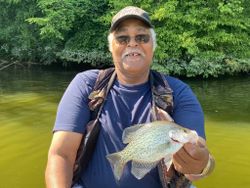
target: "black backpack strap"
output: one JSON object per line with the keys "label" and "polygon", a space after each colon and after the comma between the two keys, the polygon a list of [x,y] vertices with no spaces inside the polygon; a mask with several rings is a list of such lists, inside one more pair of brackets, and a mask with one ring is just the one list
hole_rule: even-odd
{"label": "black backpack strap", "polygon": [[87,123],[86,129],[77,152],[77,154],[74,166],[73,178],[72,182],[72,186],[79,181],[80,177],[82,171],[86,169],[89,162],[90,161],[94,151],[98,137],[100,129],[99,120],[103,106],[104,106],[106,97],[107,97],[108,93],[111,88],[116,77],[116,73],[115,73],[113,68],[108,68],[110,69],[100,70],[92,92],[90,93],[89,98],[90,99],[89,106],[90,110],[92,111],[91,116],[91,121]]}
{"label": "black backpack strap", "polygon": [[104,101],[115,79],[116,75],[114,71],[114,68],[107,68],[109,69],[100,70],[94,86],[92,91],[89,96],[90,101],[88,105],[91,111],[95,113],[92,113],[92,119],[96,119],[97,112],[98,112],[101,105]]}
{"label": "black backpack strap", "polygon": [[157,107],[168,113],[170,115],[172,114],[173,110],[173,99],[172,90],[169,85],[163,74],[156,71],[151,70],[150,73],[150,81],[152,96],[152,110],[153,120],[157,120]]}

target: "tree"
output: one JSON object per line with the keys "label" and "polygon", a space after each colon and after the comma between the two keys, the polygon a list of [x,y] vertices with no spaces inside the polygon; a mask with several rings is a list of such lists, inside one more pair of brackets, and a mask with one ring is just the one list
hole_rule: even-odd
{"label": "tree", "polygon": [[36,12],[35,1],[33,0],[24,2],[19,0],[13,1],[15,0],[3,1],[0,2],[0,10],[1,8],[0,17],[0,54],[2,58],[7,57],[16,59],[20,61],[24,60],[28,61],[30,60],[34,60],[37,58],[37,54],[39,54],[39,42],[37,42],[37,38],[39,38],[39,34],[35,31],[35,27],[25,22],[25,19],[35,15],[37,11]]}
{"label": "tree", "polygon": [[157,42],[158,46],[155,55],[155,59],[154,68],[167,73],[192,76],[201,75],[205,77],[212,76],[217,76],[221,74],[230,74],[236,72],[248,72],[250,68],[250,3],[246,0],[213,0],[209,1],[199,0],[186,1],[182,0],[155,1],[151,0],[123,0],[119,1],[115,0],[40,0],[36,1],[4,0],[0,0],[0,6],[1,10],[0,15],[0,53],[1,57],[5,57],[14,58],[21,61],[39,61],[45,63],[51,63],[59,60],[68,63],[84,63],[91,64],[95,66],[108,65],[112,62],[107,46],[107,37],[111,19],[117,11],[126,6],[131,5],[139,6],[149,12],[157,33]]}
{"label": "tree", "polygon": [[157,35],[157,42],[158,46],[156,51],[155,58],[154,68],[167,73],[182,75],[193,76],[201,75],[205,77],[213,76],[217,76],[221,74],[228,74],[236,72],[248,72],[250,69],[250,40],[249,33],[250,29],[249,2],[245,0],[229,0],[225,1],[213,0],[210,1],[198,0],[187,1],[181,0],[155,1],[149,0],[138,1],[134,0],[120,1],[111,0],[110,3],[112,8],[110,13],[106,15],[107,20],[111,18],[112,12],[115,12],[125,6],[133,4],[143,8],[150,14],[156,29]]}

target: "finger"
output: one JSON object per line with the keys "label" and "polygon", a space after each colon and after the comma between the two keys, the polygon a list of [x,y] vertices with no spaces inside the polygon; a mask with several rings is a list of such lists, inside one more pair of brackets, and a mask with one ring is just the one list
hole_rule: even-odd
{"label": "finger", "polygon": [[174,154],[174,156],[178,156],[178,160],[179,158],[181,163],[182,160],[183,163],[187,163],[191,162],[189,161],[191,157],[185,148],[186,147],[182,147],[179,151]]}
{"label": "finger", "polygon": [[186,152],[184,148],[181,148],[178,152],[173,155],[173,163],[176,170],[182,173],[188,173],[188,167],[190,164],[190,157]]}
{"label": "finger", "polygon": [[183,147],[186,152],[190,157],[195,158],[195,154],[196,156],[198,151],[199,153],[198,149],[199,151],[199,146],[195,144],[187,143],[183,145]]}
{"label": "finger", "polygon": [[183,146],[184,150],[188,153],[189,156],[190,154],[190,157],[196,160],[199,160],[207,155],[208,155],[209,152],[208,151],[206,147],[202,144],[197,143],[197,144],[186,143],[185,145],[184,143],[184,148]]}
{"label": "finger", "polygon": [[205,145],[200,146],[197,144],[186,143],[178,152],[176,152],[173,156],[173,163],[175,167],[176,170],[182,173],[187,173],[185,174],[192,173],[200,173],[203,168],[204,168],[206,164],[208,159],[209,153],[206,147],[203,146]]}
{"label": "finger", "polygon": [[201,145],[197,144],[187,144],[183,146],[185,147],[184,148],[191,157],[190,165],[192,165],[193,174],[194,173],[200,173],[204,168],[206,165],[209,159],[209,152],[207,148],[202,143]]}
{"label": "finger", "polygon": [[181,173],[186,174],[190,173],[190,170],[189,165],[191,165],[187,163],[183,160],[182,159],[180,156],[176,155],[174,160],[173,161],[174,167],[177,171]]}

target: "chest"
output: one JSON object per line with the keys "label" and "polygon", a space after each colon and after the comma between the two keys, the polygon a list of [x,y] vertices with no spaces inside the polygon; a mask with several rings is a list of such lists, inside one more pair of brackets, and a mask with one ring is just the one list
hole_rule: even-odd
{"label": "chest", "polygon": [[112,123],[117,124],[115,123],[120,123],[127,127],[134,124],[143,123],[150,120],[150,114],[152,102],[152,96],[151,92],[150,87],[145,87],[133,89],[124,88],[120,88],[116,86],[112,89],[110,91],[107,97],[106,103],[105,103],[103,111],[103,118],[109,119]]}

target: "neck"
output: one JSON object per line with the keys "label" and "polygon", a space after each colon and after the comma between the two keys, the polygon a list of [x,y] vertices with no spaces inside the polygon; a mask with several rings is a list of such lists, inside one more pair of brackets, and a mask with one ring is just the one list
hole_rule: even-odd
{"label": "neck", "polygon": [[144,83],[148,81],[149,74],[149,70],[143,73],[137,74],[139,73],[131,73],[125,72],[127,73],[122,73],[121,71],[117,71],[116,69],[117,77],[117,78],[121,84],[128,85],[128,84],[131,85],[138,85]]}

